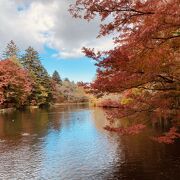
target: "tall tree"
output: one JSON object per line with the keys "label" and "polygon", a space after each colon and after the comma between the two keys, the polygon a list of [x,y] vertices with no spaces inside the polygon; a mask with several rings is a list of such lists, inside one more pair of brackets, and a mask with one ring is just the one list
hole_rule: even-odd
{"label": "tall tree", "polygon": [[38,52],[31,47],[27,47],[29,48],[25,50],[26,53],[22,56],[21,61],[21,62],[25,69],[27,69],[30,73],[32,77],[33,77],[35,82],[32,95],[32,99],[39,104],[41,104],[49,102],[51,97],[51,84],[49,76],[46,70],[43,66],[40,61]]}
{"label": "tall tree", "polygon": [[8,43],[3,55],[4,55],[5,58],[8,58],[17,57],[18,55],[19,50],[17,46],[13,40],[12,40]]}
{"label": "tall tree", "polygon": [[[180,115],[179,107],[180,107],[180,58],[180,4],[179,0],[169,0],[165,1],[161,0],[148,0],[144,1],[136,0],[121,0],[117,1],[113,0],[99,0],[95,1],[83,0],[77,0],[75,4],[70,6],[70,11],[74,17],[78,17],[83,18],[89,21],[95,18],[97,15],[101,17],[101,21],[99,37],[108,35],[113,33],[115,35],[114,40],[115,48],[109,51],[96,53],[90,49],[84,48],[84,51],[87,56],[96,60],[98,68],[97,73],[97,77],[91,87],[93,88],[96,93],[115,92],[121,92],[128,91],[128,96],[133,99],[130,104],[122,105],[122,116],[131,114],[134,112],[141,112],[145,111],[152,112],[154,115],[177,120]],[[140,93],[134,93],[134,91],[138,92]]]}
{"label": "tall tree", "polygon": [[40,78],[46,76],[48,76],[48,74],[46,70],[42,65],[40,61],[39,54],[36,50],[33,49],[35,48],[29,47],[25,50],[25,54],[22,56],[21,61],[25,69],[26,69],[36,76],[36,77]]}
{"label": "tall tree", "polygon": [[61,84],[62,84],[62,81],[58,72],[55,70],[52,76],[52,78],[56,83]]}

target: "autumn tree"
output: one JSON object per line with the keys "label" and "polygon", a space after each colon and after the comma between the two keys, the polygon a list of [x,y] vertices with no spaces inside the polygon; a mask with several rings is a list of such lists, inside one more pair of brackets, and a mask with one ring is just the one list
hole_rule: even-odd
{"label": "autumn tree", "polygon": [[64,97],[64,100],[70,102],[88,102],[88,98],[83,88],[79,87],[75,82],[65,79],[66,80],[62,81],[62,85],[60,86],[59,91]]}
{"label": "autumn tree", "polygon": [[38,52],[31,47],[29,47],[29,48],[25,50],[25,54],[22,56],[21,61],[22,64],[25,69],[28,70],[34,80],[33,92],[31,96],[31,101],[38,104],[45,104],[51,101],[51,97],[52,93],[51,92],[52,88],[51,87],[51,83],[50,78],[46,70],[41,63]]}
{"label": "autumn tree", "polygon": [[56,83],[61,84],[62,84],[62,81],[58,72],[55,70],[52,76],[52,78]]}
{"label": "autumn tree", "polygon": [[19,50],[17,46],[13,40],[12,40],[8,43],[3,55],[4,55],[5,58],[8,58],[17,57],[18,55]]}
{"label": "autumn tree", "polygon": [[52,101],[55,103],[60,103],[64,102],[64,96],[61,91],[61,89],[60,91],[62,85],[62,81],[60,76],[58,72],[58,71],[55,70],[53,73],[51,80],[52,92]]}
{"label": "autumn tree", "polygon": [[94,49],[83,48],[84,52],[87,56],[96,60],[98,68],[96,80],[92,83],[91,87],[96,94],[111,93],[117,92],[126,94],[127,98],[131,99],[131,103],[122,104],[123,112],[118,116],[130,115],[137,112],[150,112],[155,115],[155,117],[159,116],[177,121],[179,116],[180,98],[180,14],[180,0],[149,0],[143,1],[137,0],[133,1],[129,0],[102,0],[93,1],[85,0],[77,0],[75,4],[70,6],[70,11],[74,17],[83,18],[89,21],[98,16],[101,20],[99,37],[106,36],[112,34],[114,35],[114,48],[108,51],[95,53]]}
{"label": "autumn tree", "polygon": [[19,66],[12,61],[10,60],[3,60],[1,61],[0,62],[0,106],[3,107],[10,107],[14,106],[18,108],[28,104],[28,102],[27,100],[31,93],[32,88],[32,84],[33,82],[31,78],[28,74],[28,72],[19,67]]}

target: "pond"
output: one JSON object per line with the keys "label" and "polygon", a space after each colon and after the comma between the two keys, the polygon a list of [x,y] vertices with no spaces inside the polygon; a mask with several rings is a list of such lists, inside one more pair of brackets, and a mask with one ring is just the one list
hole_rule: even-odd
{"label": "pond", "polygon": [[0,179],[6,180],[25,179],[35,179],[40,180],[44,179],[59,180],[102,180],[130,179],[139,180],[143,179],[148,180],[172,179],[173,180],[180,179],[180,142],[178,141],[171,145],[159,144],[149,138],[155,133],[156,129],[152,127],[148,127],[145,131],[137,135],[131,136],[121,136],[103,129],[107,122],[105,116],[103,109],[99,108],[91,108],[87,105],[66,105],[46,110],[34,109],[23,112],[14,112],[0,115]]}

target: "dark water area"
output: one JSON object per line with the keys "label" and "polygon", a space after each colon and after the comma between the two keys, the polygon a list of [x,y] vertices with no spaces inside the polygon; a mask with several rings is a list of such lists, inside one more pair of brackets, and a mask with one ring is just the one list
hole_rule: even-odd
{"label": "dark water area", "polygon": [[133,180],[180,180],[180,142],[178,141],[171,145],[160,144],[151,140],[150,137],[157,133],[157,128],[150,126],[140,134],[132,136],[121,136],[103,129],[107,122],[103,110],[99,108],[90,108],[86,105],[61,106],[47,110],[34,109],[23,112],[14,112],[0,115],[0,179],[7,180],[25,179],[29,180],[33,179],[42,180],[89,180],[116,180],[122,179]]}

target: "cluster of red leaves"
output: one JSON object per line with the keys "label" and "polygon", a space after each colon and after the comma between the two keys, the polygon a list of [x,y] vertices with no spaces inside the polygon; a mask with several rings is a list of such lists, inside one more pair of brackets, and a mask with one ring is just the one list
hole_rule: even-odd
{"label": "cluster of red leaves", "polygon": [[135,135],[140,133],[146,126],[142,124],[137,124],[129,127],[123,128],[114,128],[109,126],[105,126],[104,129],[110,131],[120,133],[122,135]]}
{"label": "cluster of red leaves", "polygon": [[178,131],[177,128],[173,127],[169,130],[170,131],[166,133],[162,136],[157,137],[153,137],[152,139],[160,143],[163,143],[170,144],[174,143],[175,139],[180,138],[180,133],[176,132]]}
{"label": "cluster of red leaves", "polygon": [[179,108],[178,101],[178,96],[177,92],[167,92],[165,91],[160,93],[155,91],[154,92],[152,91],[141,90],[141,91],[138,95],[133,93],[132,91],[128,91],[125,95],[124,97],[128,98],[132,100],[129,104],[121,106],[120,108],[128,115],[130,112],[130,114],[134,112],[134,113],[147,112],[151,113],[152,120],[155,120],[161,118],[167,119],[167,118],[171,117],[171,119],[178,119],[178,115],[180,112],[178,108]]}
{"label": "cluster of red leaves", "polygon": [[[180,65],[179,58],[179,40],[180,36],[179,32],[180,24],[179,15],[180,15],[179,0],[168,0],[170,1],[154,0],[140,1],[122,0],[118,1],[110,0],[99,0],[95,1],[83,0],[77,0],[75,4],[70,6],[70,12],[76,17],[80,17],[89,20],[94,19],[96,15],[100,16],[102,21],[101,28],[99,35],[104,36],[113,32],[114,30],[116,32],[115,43],[116,47],[110,51],[97,53],[87,48],[82,49],[87,56],[96,60],[98,68],[97,73],[97,77],[91,87],[96,95],[99,93],[110,92],[121,92],[133,88],[138,88],[146,90],[149,92],[156,92],[147,101],[152,100],[149,104],[157,106],[159,104],[155,99],[165,102],[167,100],[167,104],[174,104],[174,102],[170,102],[169,99],[177,99],[174,101],[179,101],[180,92],[178,87],[180,83],[179,77],[180,73],[178,69]],[[171,96],[175,93],[174,97]]]}
{"label": "cluster of red leaves", "polygon": [[110,108],[119,108],[120,107],[120,103],[114,100],[109,99],[105,99],[101,101],[98,105],[99,107]]}
{"label": "cluster of red leaves", "polygon": [[[95,80],[91,85],[91,90],[96,95],[101,95],[104,93],[119,93],[128,92],[125,97],[133,99],[131,103],[120,106],[119,118],[131,115],[134,113],[151,112],[154,119],[161,117],[173,120],[178,120],[180,109],[180,36],[180,15],[179,0],[170,0],[166,1],[160,0],[148,0],[144,1],[138,0],[121,0],[117,1],[113,0],[98,0],[94,1],[86,0],[76,0],[76,3],[70,7],[70,11],[74,17],[84,18],[89,21],[93,19],[97,16],[101,17],[100,32],[99,37],[111,34],[115,35],[114,40],[115,48],[106,52],[101,52],[95,53],[94,49],[83,48],[83,52],[89,57],[93,59],[97,62],[97,76]],[[141,92],[138,96],[130,92],[134,88],[139,89]],[[112,119],[113,115],[108,116]]]}
{"label": "cluster of red leaves", "polygon": [[16,103],[20,104],[18,105],[23,105],[27,99],[28,95],[29,96],[32,89],[32,81],[30,77],[27,72],[20,67],[12,61],[10,60],[4,60],[0,61],[0,105],[7,101],[9,103],[11,103],[12,99],[17,101]]}

